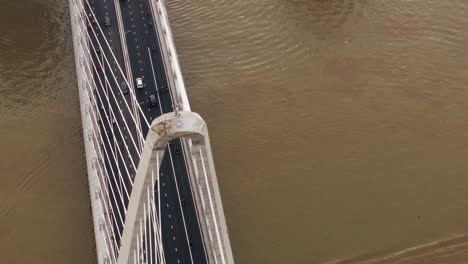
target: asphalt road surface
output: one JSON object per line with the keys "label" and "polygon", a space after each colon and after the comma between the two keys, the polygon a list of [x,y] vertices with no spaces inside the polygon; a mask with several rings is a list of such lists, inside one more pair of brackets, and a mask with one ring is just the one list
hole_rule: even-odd
{"label": "asphalt road surface", "polygon": [[[127,195],[131,193],[130,179],[134,177],[138,161],[137,150],[139,146],[137,140],[137,132],[140,128],[145,137],[148,130],[144,118],[150,122],[161,114],[173,111],[173,107],[155,25],[148,0],[85,0],[83,3],[86,9],[90,41],[91,57],[94,64],[93,75],[96,86],[95,97],[100,117],[100,130],[103,140],[101,148],[105,154],[103,159],[109,178],[109,195],[113,212],[120,216],[113,219],[115,238],[119,244],[124,221],[123,209],[128,205]],[[207,263],[206,256],[188,177],[186,164],[179,139],[170,143],[160,168],[161,225],[164,252],[167,263]],[[132,106],[131,93],[121,93],[119,87],[124,81],[122,73],[127,74],[126,65],[130,65],[134,92],[144,115],[135,112]],[[120,31],[125,37],[126,44],[120,37],[118,19],[121,19],[124,28]],[[142,78],[144,88],[137,88],[135,78]],[[151,94],[157,98],[156,104],[151,105],[150,100]],[[140,121],[141,126],[134,123],[133,118]],[[110,19],[110,25],[105,24],[106,17]],[[121,17],[117,16],[116,7],[120,11]],[[113,56],[121,66],[119,70]],[[128,57],[123,53],[126,48]]]}

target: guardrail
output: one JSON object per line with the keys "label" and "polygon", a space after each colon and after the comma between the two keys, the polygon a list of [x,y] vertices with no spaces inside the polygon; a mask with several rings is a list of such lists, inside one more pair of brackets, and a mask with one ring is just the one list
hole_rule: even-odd
{"label": "guardrail", "polygon": [[85,69],[84,63],[87,58],[85,50],[89,50],[88,42],[80,32],[86,30],[80,21],[82,15],[78,8],[83,6],[82,1],[76,0],[69,0],[69,4],[71,24],[73,35],[73,42],[75,57],[75,63],[78,82],[81,115],[86,158],[91,205],[94,227],[96,245],[97,259],[99,264],[108,264],[115,261],[112,254],[109,245],[108,247],[110,227],[106,229],[106,220],[105,206],[106,201],[102,200],[103,195],[103,191],[100,184],[99,167],[100,166],[98,153],[95,147],[96,143],[95,133],[93,121],[90,114],[93,105],[87,91],[87,84],[85,80],[89,79],[89,74]]}
{"label": "guardrail", "polygon": [[149,0],[152,8],[153,16],[155,20],[155,25],[162,30],[157,30],[158,36],[158,41],[159,41],[163,57],[165,68],[173,98],[174,104],[175,111],[191,111],[189,101],[187,95],[186,90],[181,71],[169,21],[168,18],[166,9],[163,0],[156,1],[152,0]]}

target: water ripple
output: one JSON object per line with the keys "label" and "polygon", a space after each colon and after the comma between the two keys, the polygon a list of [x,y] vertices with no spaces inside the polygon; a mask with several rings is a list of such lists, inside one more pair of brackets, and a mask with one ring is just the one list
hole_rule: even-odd
{"label": "water ripple", "polygon": [[47,104],[54,100],[58,92],[57,85],[63,84],[61,79],[65,78],[63,74],[64,58],[69,57],[71,47],[67,42],[70,38],[68,28],[68,7],[60,0],[44,1],[37,0],[25,5],[20,2],[11,1],[6,4],[6,8],[2,8],[0,12],[0,30],[2,34],[0,38],[0,91],[2,95],[0,102],[0,108],[8,111],[33,109],[38,106]]}
{"label": "water ripple", "polygon": [[[424,181],[424,186],[438,186],[438,180],[446,177],[447,172],[435,172],[452,161],[444,160],[444,151],[451,152],[450,143],[466,152],[464,147],[466,126],[466,82],[468,75],[468,61],[465,53],[468,46],[468,2],[464,0],[371,0],[258,0],[252,1],[230,0],[166,0],[181,64],[192,104],[206,114],[218,132],[218,148],[226,153],[216,156],[224,165],[224,182],[236,187],[240,178],[246,181],[241,196],[236,188],[226,194],[243,209],[232,210],[233,219],[233,244],[239,253],[237,259],[244,263],[320,263],[332,258],[351,256],[368,251],[369,255],[345,259],[338,263],[378,263],[383,259],[396,259],[402,263],[425,263],[423,255],[450,257],[452,249],[458,250],[450,261],[440,261],[435,263],[451,263],[467,252],[464,240],[449,247],[439,243],[433,248],[412,253],[401,258],[387,257],[393,251],[387,246],[406,240],[405,234],[397,234],[385,224],[387,220],[403,230],[410,230],[414,199],[397,198],[396,202],[402,210],[400,216],[388,211],[384,202],[374,209],[373,202],[360,200],[357,207],[361,211],[353,215],[346,213],[356,207],[337,201],[344,195],[360,197],[356,184],[349,193],[340,189],[330,192],[329,186],[346,186],[342,180],[381,182],[386,177],[407,175],[404,171],[394,172],[400,165],[409,162],[420,171],[411,175],[416,180]],[[438,198],[447,214],[443,220],[426,224],[412,234],[413,239],[432,239],[425,236],[428,230],[436,234],[433,239],[454,233],[463,227],[463,220],[451,219],[449,212],[465,220],[466,216],[446,198]],[[290,196],[298,195],[283,206],[283,216],[276,216],[277,201],[269,214],[264,207],[270,203],[254,202],[260,192],[271,201],[277,198],[270,189],[282,186],[284,176],[301,177]],[[337,157],[355,143],[366,150],[354,162],[381,157],[378,173],[383,178],[375,178],[374,162],[364,162],[355,168],[355,173],[349,173],[348,164]],[[392,123],[401,128],[401,134],[418,131],[412,140],[397,142],[392,146],[380,143],[394,136],[390,129],[364,136],[364,132]],[[285,134],[292,143],[289,158],[280,159],[281,165],[270,167],[278,147],[274,142],[284,140]],[[443,140],[425,140],[426,133],[452,133],[458,137],[447,137]],[[385,195],[391,186],[383,183],[376,192],[381,192],[378,198],[388,202],[395,193]],[[356,226],[355,219],[370,218],[379,214],[380,220]],[[279,230],[270,223],[273,218],[287,227],[282,234],[270,230]],[[451,166],[460,180],[467,173],[464,166]],[[407,158],[400,156],[399,148],[421,153]],[[461,198],[463,191],[439,188],[437,192],[455,193]],[[426,168],[435,174],[431,183],[426,181]],[[271,228],[250,224],[261,219]],[[311,172],[290,173],[295,170],[315,167]],[[310,190],[317,184],[324,184],[325,189]],[[464,154],[452,152],[452,160]],[[240,157],[235,163],[243,166],[232,166],[232,159]],[[268,146],[262,151],[261,142],[269,142]],[[296,217],[300,212],[311,213],[304,217]],[[425,187],[411,191],[424,193]],[[442,208],[431,204],[431,211]],[[246,222],[246,215],[252,215],[251,222]],[[278,120],[287,122],[285,126],[278,125]],[[434,164],[432,156],[442,161]],[[330,139],[333,132],[341,136]],[[320,133],[324,126],[330,131]],[[330,196],[330,203],[324,202]]]}

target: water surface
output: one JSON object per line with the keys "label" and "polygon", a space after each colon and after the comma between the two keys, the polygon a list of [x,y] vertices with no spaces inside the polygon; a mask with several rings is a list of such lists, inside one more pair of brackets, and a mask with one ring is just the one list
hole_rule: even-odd
{"label": "water surface", "polygon": [[[236,261],[243,264],[281,263],[465,263],[468,259],[467,228],[468,158],[468,58],[468,2],[460,0],[389,0],[260,0],[256,1],[224,0],[166,0],[192,108],[203,115],[209,125],[226,215]],[[67,0],[29,0],[25,2],[0,0],[0,176],[0,259],[2,263],[95,263],[94,244],[68,13]]]}
{"label": "water surface", "polygon": [[322,263],[326,262],[363,263],[462,263],[468,262],[466,238],[468,224],[468,183],[466,158],[468,154],[468,58],[468,2],[460,0],[451,1],[403,0],[394,1],[340,0],[193,1],[175,0],[167,2],[182,68],[193,109],[201,114],[208,120],[227,219],[237,263]]}
{"label": "water surface", "polygon": [[13,1],[0,0],[0,179],[0,263],[18,264],[31,263],[43,264],[50,263],[95,263],[96,256],[94,248],[92,222],[82,139],[80,114],[72,48],[68,6],[61,0],[43,0]]}

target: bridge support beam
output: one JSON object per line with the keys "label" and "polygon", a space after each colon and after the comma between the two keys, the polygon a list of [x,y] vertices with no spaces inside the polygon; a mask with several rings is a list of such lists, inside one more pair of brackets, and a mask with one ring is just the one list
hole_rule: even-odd
{"label": "bridge support beam", "polygon": [[[145,142],[135,178],[129,203],[122,236],[120,252],[118,258],[117,264],[129,264],[134,262],[132,254],[137,248],[137,236],[139,232],[137,226],[138,221],[144,217],[144,202],[148,200],[147,188],[154,190],[152,179],[152,171],[158,169],[169,141],[181,137],[190,138],[191,157],[187,157],[187,162],[193,162],[192,166],[196,168],[194,173],[188,173],[194,195],[195,204],[199,217],[201,230],[203,234],[209,264],[214,263],[230,264],[234,263],[220,196],[217,183],[206,124],[202,118],[196,113],[182,111],[177,113],[167,113],[155,119],[152,123]],[[154,174],[158,176],[159,183],[159,171]]]}

